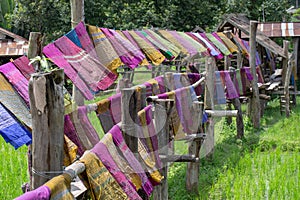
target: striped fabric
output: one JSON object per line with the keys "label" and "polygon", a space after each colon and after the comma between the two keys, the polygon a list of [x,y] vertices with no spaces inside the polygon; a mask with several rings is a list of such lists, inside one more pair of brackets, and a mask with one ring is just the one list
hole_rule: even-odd
{"label": "striped fabric", "polygon": [[227,47],[231,53],[238,52],[238,48],[225,34],[221,32],[216,32],[218,33],[211,33],[215,36],[219,36]]}
{"label": "striped fabric", "polygon": [[28,88],[29,82],[23,75],[16,67],[12,62],[10,62],[0,66],[0,71],[7,79],[13,86],[21,97],[22,97],[28,107],[29,107],[30,102]]}
{"label": "striped fabric", "polygon": [[194,35],[204,43],[209,50],[210,54],[213,56],[217,59],[223,59],[223,55],[222,54],[208,39],[204,33],[193,33],[193,35]]}
{"label": "striped fabric", "polygon": [[223,55],[227,56],[231,55],[231,53],[227,47],[226,47],[222,41],[218,36],[217,34],[205,33],[206,37],[221,51]]}
{"label": "striped fabric", "polygon": [[129,33],[136,42],[140,47],[143,52],[152,63],[157,66],[158,65],[159,65],[165,60],[165,56],[153,46],[153,45],[146,41],[142,38],[134,31],[128,31]]}
{"label": "striped fabric", "polygon": [[45,55],[47,57],[56,65],[60,68],[64,69],[64,72],[66,75],[73,83],[78,89],[85,98],[89,100],[93,99],[93,95],[90,90],[88,85],[77,72],[68,62],[64,57],[63,53],[53,44],[55,43],[51,43],[49,44],[43,48],[43,52]]}
{"label": "striped fabric", "polygon": [[[109,200],[119,200],[128,199],[128,196],[124,192],[121,187],[107,169],[104,165],[94,153],[90,152],[86,152],[80,159],[80,163],[81,162],[85,164],[85,171],[80,176],[83,181],[84,182],[86,187],[90,190],[91,198],[94,200],[98,200],[102,199]],[[88,179],[82,179],[86,174],[87,178]]]}
{"label": "striped fabric", "polygon": [[224,86],[226,86],[226,97],[227,99],[231,99],[238,98],[239,96],[239,94],[232,80],[230,75],[230,71],[220,71],[221,78]]}
{"label": "striped fabric", "polygon": [[221,81],[221,78],[220,71],[216,71],[215,74],[215,85],[214,100],[215,104],[226,104],[226,100],[225,95],[224,87]]}
{"label": "striped fabric", "polygon": [[57,200],[61,199],[68,200],[74,200],[74,197],[71,192],[71,178],[69,174],[63,174],[53,178],[44,184],[46,186],[50,189],[51,197],[50,195],[50,200]]}
{"label": "striped fabric", "polygon": [[207,49],[201,44],[197,42],[192,38],[190,36],[183,32],[178,32],[179,36],[180,35],[186,40],[193,46],[197,49],[198,53],[203,54],[205,54],[207,51]]}
{"label": "striped fabric", "polygon": [[13,61],[14,64],[19,70],[27,80],[29,80],[31,76],[31,74],[35,73],[34,67],[30,64],[28,63],[30,62],[26,55],[22,56]]}

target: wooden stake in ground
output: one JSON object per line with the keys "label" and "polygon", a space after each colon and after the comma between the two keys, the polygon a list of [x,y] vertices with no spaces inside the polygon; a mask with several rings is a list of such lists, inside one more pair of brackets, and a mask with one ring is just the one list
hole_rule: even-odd
{"label": "wooden stake in ground", "polygon": [[251,83],[252,89],[252,95],[250,99],[250,114],[254,128],[259,128],[260,126],[260,108],[259,91],[257,83],[258,82],[258,78],[256,72],[256,57],[255,59],[256,51],[256,39],[257,21],[250,21],[250,63],[251,73],[253,77],[253,79]]}
{"label": "wooden stake in ground", "polygon": [[63,92],[64,74],[62,69],[43,74],[33,74],[29,83],[30,106],[32,115],[32,173],[32,183],[31,187],[34,189],[42,185],[47,181],[57,175],[62,173],[63,167],[64,124],[64,97]]}

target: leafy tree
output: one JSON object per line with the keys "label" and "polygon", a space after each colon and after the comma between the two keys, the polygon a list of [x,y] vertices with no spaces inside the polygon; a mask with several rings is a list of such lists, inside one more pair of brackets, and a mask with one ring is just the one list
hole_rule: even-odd
{"label": "leafy tree", "polygon": [[8,15],[12,12],[14,7],[14,3],[13,0],[1,0],[0,5],[0,26],[4,28],[10,28],[9,23],[7,23],[7,15]]}

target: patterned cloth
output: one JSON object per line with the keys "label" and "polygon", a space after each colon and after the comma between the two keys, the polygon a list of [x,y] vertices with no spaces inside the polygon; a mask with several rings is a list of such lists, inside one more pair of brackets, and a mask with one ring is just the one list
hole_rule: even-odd
{"label": "patterned cloth", "polygon": [[[256,60],[255,58],[256,63],[256,67],[257,66],[262,64],[261,61],[258,51],[256,49],[255,54],[255,56]],[[249,53],[250,51],[250,49],[249,42],[244,40],[241,40],[244,45],[246,48]]]}
{"label": "patterned cloth", "polygon": [[205,33],[206,37],[221,51],[223,55],[227,56],[231,55],[231,52],[229,50],[224,44],[217,34]]}
{"label": "patterned cloth", "polygon": [[163,45],[169,49],[174,57],[174,59],[176,59],[180,53],[181,52],[180,49],[170,42],[162,37],[158,34],[152,30],[146,30],[144,31],[148,33],[150,37],[152,37],[158,41]]}
{"label": "patterned cloth", "polygon": [[[159,91],[161,91],[158,93],[165,93],[166,91],[164,80],[164,77],[163,76],[159,76],[154,78],[157,82],[159,87]],[[155,95],[157,95],[156,93]]]}
{"label": "patterned cloth", "polygon": [[199,53],[205,55],[206,55],[207,49],[200,43],[199,43],[196,41],[191,37],[187,34],[183,32],[178,32],[179,36],[180,35],[193,46],[195,47],[198,52]]}
{"label": "patterned cloth", "polygon": [[54,42],[55,46],[63,53],[64,57],[73,68],[77,71],[79,75],[89,86],[94,92],[107,89],[116,79],[116,75],[103,66],[100,62],[95,59],[88,54],[82,49],[78,47],[71,41],[65,36],[63,36]]}
{"label": "patterned cloth", "polygon": [[215,74],[215,85],[214,100],[215,104],[226,104],[226,100],[225,95],[224,87],[221,81],[221,76],[219,71],[216,71]]}
{"label": "patterned cloth", "polygon": [[105,133],[106,133],[115,125],[112,114],[110,111],[110,107],[111,101],[108,99],[104,99],[96,103],[97,105],[97,111],[96,109],[97,116],[100,121],[102,128],[104,132]]}
{"label": "patterned cloth", "polygon": [[[107,169],[104,165],[94,153],[90,152],[86,152],[80,159],[80,163],[81,162],[85,164],[85,170],[80,176],[80,177],[85,185],[90,190],[91,194],[91,198],[94,200],[118,200],[128,199],[128,197],[124,192],[121,187]],[[87,176],[87,179],[84,179],[85,176]]]}
{"label": "patterned cloth", "polygon": [[64,35],[67,37],[75,44],[79,47],[82,48],[82,46],[77,34],[75,30],[73,29],[66,34]]}
{"label": "patterned cloth", "polygon": [[0,71],[14,87],[19,94],[23,99],[28,107],[30,103],[28,89],[29,82],[28,81],[15,66],[12,62],[10,62],[0,66]]}
{"label": "patterned cloth", "polygon": [[14,65],[16,66],[26,79],[29,80],[31,76],[31,74],[35,73],[34,67],[30,64],[28,63],[30,62],[28,58],[24,55],[13,61]]}
{"label": "patterned cloth", "polygon": [[204,33],[193,33],[194,35],[204,43],[209,50],[210,54],[216,58],[217,59],[223,59],[223,55],[222,54],[208,39]]}
{"label": "patterned cloth", "polygon": [[238,52],[238,48],[225,34],[221,32],[217,32],[219,33],[212,33],[215,37],[218,36],[220,37],[231,53]]}
{"label": "patterned cloth", "polygon": [[232,35],[234,42],[235,40],[236,45],[238,46],[241,52],[245,55],[248,60],[250,56],[248,51],[244,44],[243,43],[241,38],[240,38],[236,35],[232,33],[230,34]]}
{"label": "patterned cloth", "polygon": [[117,123],[121,122],[121,93],[118,93],[113,95],[108,98],[110,101],[110,110],[113,120],[114,124],[118,124]]}
{"label": "patterned cloth", "polygon": [[139,176],[142,182],[142,187],[145,192],[146,192],[147,196],[150,196],[153,190],[153,187],[151,183],[147,177],[141,165],[133,153],[126,144],[119,126],[117,125],[116,125],[108,132],[112,135],[114,143],[115,143],[118,148],[122,153],[124,157],[132,168]]}
{"label": "patterned cloth", "polygon": [[0,133],[6,142],[11,144],[15,149],[17,149],[23,145],[25,144],[27,145],[31,144],[32,140],[31,133],[22,125],[14,118],[13,118],[11,113],[0,103]]}
{"label": "patterned cloth", "polygon": [[0,74],[0,102],[17,118],[29,128],[31,129],[32,127],[32,120],[30,112],[28,108],[25,104],[25,103],[15,91],[14,89],[1,73]]}
{"label": "patterned cloth", "polygon": [[116,73],[116,70],[123,64],[118,55],[111,44],[107,38],[101,30],[101,29],[95,26],[88,25],[88,29],[91,35],[95,48],[97,54],[102,63],[110,70],[115,73]]}
{"label": "patterned cloth", "polygon": [[55,43],[51,43],[49,44],[43,48],[43,53],[56,65],[60,68],[64,69],[64,72],[66,75],[73,83],[78,89],[85,98],[89,100],[93,99],[93,95],[90,90],[88,85],[87,84],[84,80],[77,72],[68,62],[64,57],[63,53],[53,44]]}
{"label": "patterned cloth", "polygon": [[117,155],[111,155],[107,147],[104,143],[100,142],[90,151],[96,154],[97,156],[102,162],[107,169],[112,175],[130,199],[137,199],[141,200],[135,188],[129,181],[121,170],[115,162],[113,158],[113,157]]}
{"label": "patterned cloth", "polygon": [[174,55],[172,55],[171,51],[170,51],[163,45],[152,37],[145,31],[136,31],[137,34],[141,37],[154,45],[156,49],[158,49],[166,58],[166,59],[170,60],[174,59]]}
{"label": "patterned cloth", "polygon": [[61,199],[66,200],[73,200],[75,199],[71,192],[71,179],[70,175],[65,173],[65,174],[60,175],[53,178],[44,184],[46,186],[50,189],[51,197],[50,195],[50,200],[57,200]]}
{"label": "patterned cloth", "polygon": [[41,186],[34,190],[27,192],[20,196],[14,199],[17,200],[49,200],[50,198],[50,190],[47,186],[43,185],[44,186]]}
{"label": "patterned cloth", "polygon": [[142,38],[134,31],[128,31],[129,33],[136,42],[140,47],[143,52],[151,62],[155,65],[159,65],[165,60],[165,56],[153,46],[153,45],[146,41]]}
{"label": "patterned cloth", "polygon": [[224,86],[226,86],[226,97],[227,99],[231,99],[238,98],[239,96],[238,91],[237,91],[235,86],[230,76],[230,72],[228,71],[220,71],[221,79],[223,83]]}
{"label": "patterned cloth", "polygon": [[64,124],[64,132],[67,137],[78,147],[78,153],[80,156],[83,155],[83,154],[86,149],[83,144],[82,144],[74,126],[70,115],[65,115]]}
{"label": "patterned cloth", "polygon": [[63,160],[64,166],[68,166],[74,162],[77,158],[77,152],[78,148],[65,134],[64,137],[64,162]]}

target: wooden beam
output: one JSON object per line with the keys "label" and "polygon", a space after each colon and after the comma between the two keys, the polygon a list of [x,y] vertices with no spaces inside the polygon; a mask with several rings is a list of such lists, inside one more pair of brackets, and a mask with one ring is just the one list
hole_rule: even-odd
{"label": "wooden beam", "polygon": [[[32,167],[33,175],[31,188],[34,189],[42,185],[47,181],[55,176],[62,173],[63,167],[64,125],[64,97],[63,93],[64,75],[63,70],[59,69],[46,74],[33,74],[29,84],[30,105],[32,116],[32,154],[33,158]],[[58,172],[56,173],[49,173],[51,172]]]}
{"label": "wooden beam", "polygon": [[[42,51],[42,34],[39,32],[31,32],[29,38],[29,44],[28,53],[27,55],[29,59],[32,59],[36,57],[36,56],[40,56]],[[39,62],[35,62],[32,64],[36,72],[38,72],[40,69]]]}
{"label": "wooden beam", "polygon": [[238,110],[205,110],[205,111],[209,116],[214,117],[236,117],[238,112]]}
{"label": "wooden beam", "polygon": [[259,128],[260,126],[260,108],[259,93],[258,84],[257,86],[258,79],[256,71],[256,41],[257,21],[250,21],[250,66],[253,79],[251,83],[252,89],[253,94],[250,100],[250,113],[252,121],[254,128]]}

